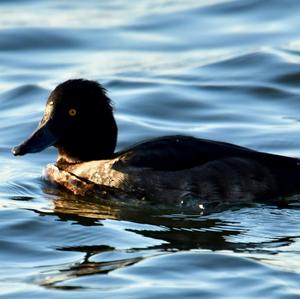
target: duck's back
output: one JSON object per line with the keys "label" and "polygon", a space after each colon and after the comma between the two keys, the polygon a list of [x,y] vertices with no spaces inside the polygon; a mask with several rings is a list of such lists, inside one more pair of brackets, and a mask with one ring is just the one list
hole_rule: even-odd
{"label": "duck's back", "polygon": [[300,159],[261,152],[229,143],[178,135],[179,136],[167,136],[154,139],[138,144],[123,151],[115,155],[131,166],[146,168],[150,168],[155,170],[170,171],[174,171],[192,168],[198,166],[204,165],[209,162],[216,161],[226,158],[237,158],[250,159],[269,168],[274,172],[289,176],[288,172],[295,174],[300,174]]}
{"label": "duck's back", "polygon": [[140,143],[116,154],[129,164],[136,167],[144,167],[151,168],[156,170],[173,171],[191,168],[197,166],[202,165],[208,162],[227,157],[231,157],[244,156],[250,153],[257,153],[255,151],[228,143],[214,141],[186,136],[177,135],[175,136],[168,136],[156,138],[145,142]]}

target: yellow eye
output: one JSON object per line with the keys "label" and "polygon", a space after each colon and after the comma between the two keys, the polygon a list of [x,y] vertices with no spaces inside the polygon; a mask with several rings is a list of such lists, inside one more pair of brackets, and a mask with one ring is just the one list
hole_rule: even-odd
{"label": "yellow eye", "polygon": [[73,108],[68,111],[69,115],[73,117],[73,115],[74,117],[77,113],[76,109]]}

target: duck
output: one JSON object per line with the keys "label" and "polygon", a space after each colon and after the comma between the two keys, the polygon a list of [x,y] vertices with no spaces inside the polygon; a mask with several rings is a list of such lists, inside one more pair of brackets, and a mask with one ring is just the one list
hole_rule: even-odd
{"label": "duck", "polygon": [[206,203],[235,203],[264,202],[300,193],[300,159],[258,151],[234,144],[182,135],[164,136],[140,142],[116,152],[118,128],[113,113],[113,106],[105,88],[98,82],[85,79],[70,79],[58,85],[49,95],[44,113],[36,129],[26,140],[12,149],[13,155],[20,156],[30,153],[37,153],[53,145],[58,151],[58,157],[56,162],[47,166],[45,174],[49,181],[78,196],[91,196],[100,197],[108,194],[152,202],[174,205],[183,205],[191,201],[201,204]]}

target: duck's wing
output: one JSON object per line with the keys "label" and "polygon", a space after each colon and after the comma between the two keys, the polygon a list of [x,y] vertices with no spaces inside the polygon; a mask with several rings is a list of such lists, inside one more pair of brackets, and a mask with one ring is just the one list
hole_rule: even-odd
{"label": "duck's wing", "polygon": [[262,153],[243,147],[228,143],[196,138],[187,136],[167,136],[150,140],[136,145],[117,154],[120,158],[120,160],[130,166],[151,168],[157,170],[173,171],[192,168],[213,161],[229,157],[247,157],[251,158],[261,155]]}

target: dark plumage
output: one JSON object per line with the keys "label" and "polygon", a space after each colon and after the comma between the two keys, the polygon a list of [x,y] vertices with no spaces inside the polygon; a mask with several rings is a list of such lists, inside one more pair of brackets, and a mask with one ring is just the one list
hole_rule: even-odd
{"label": "dark plumage", "polygon": [[199,203],[215,201],[228,202],[262,201],[295,193],[300,191],[300,159],[264,153],[227,143],[201,139],[185,136],[166,136],[147,141],[115,153],[115,149],[117,137],[117,128],[114,118],[111,103],[104,88],[97,82],[79,79],[67,81],[57,86],[51,93],[48,99],[44,115],[36,131],[23,143],[12,150],[15,155],[21,155],[40,151],[51,145],[57,147],[59,154],[56,165],[48,167],[48,175],[49,179],[67,188],[76,194],[86,195],[91,193],[95,195],[104,190],[120,193],[130,194],[130,196],[147,198],[161,202],[177,204],[188,198],[199,201]]}

